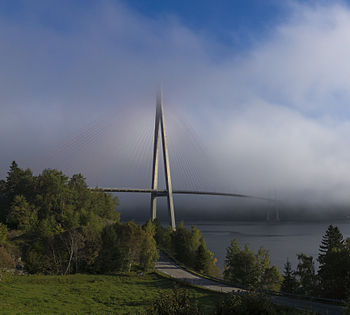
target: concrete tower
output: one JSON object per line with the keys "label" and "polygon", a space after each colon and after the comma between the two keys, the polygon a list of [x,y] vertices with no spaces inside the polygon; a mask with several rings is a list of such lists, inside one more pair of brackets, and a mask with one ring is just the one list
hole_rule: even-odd
{"label": "concrete tower", "polygon": [[176,229],[174,209],[172,186],[170,170],[169,157],[167,143],[166,131],[164,119],[163,105],[163,101],[162,92],[160,91],[157,96],[154,138],[153,163],[152,182],[151,205],[151,218],[152,220],[156,219],[157,203],[157,197],[160,196],[157,191],[158,189],[159,158],[159,133],[161,133],[165,174],[166,186],[166,192],[169,215],[170,219],[170,223],[172,230]]}

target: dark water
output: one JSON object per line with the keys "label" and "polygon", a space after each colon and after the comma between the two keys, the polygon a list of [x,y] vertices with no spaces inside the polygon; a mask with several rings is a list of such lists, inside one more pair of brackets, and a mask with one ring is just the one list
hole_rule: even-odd
{"label": "dark water", "polygon": [[234,237],[242,247],[245,243],[249,243],[251,248],[255,251],[261,246],[269,250],[270,254],[271,263],[275,265],[282,271],[287,258],[292,263],[292,267],[295,268],[297,264],[297,259],[296,254],[301,252],[314,257],[317,266],[317,259],[319,246],[322,238],[329,224],[333,224],[337,226],[345,237],[350,237],[350,221],[321,223],[311,222],[280,222],[276,223],[254,222],[202,222],[198,221],[192,222],[188,221],[185,225],[189,227],[194,224],[201,230],[207,244],[208,249],[212,250],[218,259],[218,266],[223,270],[226,249]]}

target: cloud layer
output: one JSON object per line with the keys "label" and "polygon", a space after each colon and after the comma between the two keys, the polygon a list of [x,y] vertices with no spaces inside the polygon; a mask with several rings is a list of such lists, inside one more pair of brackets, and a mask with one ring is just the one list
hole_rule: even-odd
{"label": "cloud layer", "polygon": [[[47,26],[34,11],[21,25],[3,16],[0,20],[0,100],[2,112],[0,124],[2,155],[0,159],[1,175],[5,177],[8,164],[15,159],[24,167],[57,167],[68,173],[83,172],[91,186],[150,186],[154,100],[156,87],[162,80],[165,93],[169,140],[175,187],[222,190],[269,196],[276,194],[290,202],[339,204],[350,201],[350,136],[349,110],[350,98],[350,9],[343,3],[310,6],[289,5],[290,16],[263,38],[256,38],[251,48],[239,51],[187,28],[173,15],[151,19],[134,12],[121,2],[113,1],[70,17],[64,30]],[[126,197],[125,204],[133,204]]]}

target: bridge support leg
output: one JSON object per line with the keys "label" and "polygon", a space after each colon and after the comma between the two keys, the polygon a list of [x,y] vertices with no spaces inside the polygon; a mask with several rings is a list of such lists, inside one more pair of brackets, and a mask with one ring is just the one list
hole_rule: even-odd
{"label": "bridge support leg", "polygon": [[151,219],[153,222],[156,218],[157,204],[157,198],[156,194],[153,194],[152,192],[151,197]]}
{"label": "bridge support leg", "polygon": [[[167,143],[166,130],[164,121],[163,106],[163,102],[161,93],[159,93],[157,97],[157,103],[155,123],[154,143],[153,158],[152,188],[154,190],[158,190],[158,175],[159,153],[159,132],[161,127],[163,154],[165,174],[167,194],[168,208],[170,220],[170,224],[171,228],[175,231],[176,227],[175,218],[173,198],[171,177],[170,172],[170,167],[168,150]],[[156,192],[151,194],[151,218],[152,220],[156,219],[157,195]]]}

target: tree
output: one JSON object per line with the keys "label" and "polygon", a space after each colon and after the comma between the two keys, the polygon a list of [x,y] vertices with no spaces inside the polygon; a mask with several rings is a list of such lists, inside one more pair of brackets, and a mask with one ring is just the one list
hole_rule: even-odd
{"label": "tree", "polygon": [[320,252],[318,258],[320,265],[318,275],[320,286],[321,295],[330,298],[342,299],[347,297],[349,293],[350,281],[350,253],[349,242],[344,242],[343,237],[339,230],[336,226],[330,225],[322,239],[320,247]]}
{"label": "tree", "polygon": [[1,223],[0,221],[0,246],[2,246],[6,240],[8,232],[7,229],[6,225]]}
{"label": "tree", "polygon": [[37,223],[37,210],[34,206],[29,204],[26,199],[23,195],[16,195],[11,205],[10,210],[7,217],[7,222],[9,226],[13,228],[22,230],[26,232],[34,228]]}
{"label": "tree", "polygon": [[259,288],[271,290],[279,290],[282,278],[278,270],[275,266],[270,267],[269,252],[262,247],[260,247],[256,255],[249,247],[247,243],[242,250],[237,242],[234,238],[227,250],[225,262],[224,278],[242,287],[253,288]]}
{"label": "tree", "polygon": [[120,217],[115,208],[118,204],[118,199],[100,190],[91,191],[88,187],[83,176],[79,174],[74,175],[70,178],[55,169],[46,169],[39,176],[34,176],[30,170],[21,170],[15,162],[12,162],[6,181],[0,181],[0,221],[7,223],[10,228],[21,230],[24,234],[22,238],[22,257],[31,272],[54,273],[68,273],[91,269],[96,260],[101,243],[101,232],[106,225],[118,222]]}
{"label": "tree", "polygon": [[182,220],[177,226],[176,230],[172,234],[172,246],[175,257],[180,261],[185,264],[189,266],[191,266],[193,261],[191,254],[191,249],[194,247],[191,244],[192,235],[190,231],[184,226],[184,222]]}
{"label": "tree", "polygon": [[339,230],[337,226],[329,225],[328,229],[327,229],[325,234],[322,239],[319,251],[320,251],[318,258],[319,264],[320,262],[320,267],[324,264],[324,260],[326,259],[327,254],[331,252],[333,248],[342,249],[344,245],[344,243],[343,236]]}
{"label": "tree", "polygon": [[154,219],[153,223],[155,227],[155,239],[157,244],[159,248],[166,251],[171,254],[175,254],[173,253],[172,242],[172,232],[171,227],[165,228],[161,225],[159,219]]}
{"label": "tree", "polygon": [[312,256],[308,256],[302,253],[297,255],[298,259],[299,262],[298,262],[296,274],[299,279],[300,286],[300,293],[308,295],[312,295],[315,293],[316,287],[316,277],[314,264]]}
{"label": "tree", "polygon": [[154,238],[155,232],[155,227],[151,220],[148,220],[148,221],[144,227],[145,234],[144,239],[141,246],[140,259],[140,264],[146,271],[154,269],[155,263],[155,261],[159,258],[159,254],[158,254],[156,242]]}
{"label": "tree", "polygon": [[35,179],[34,178],[31,171],[29,169],[25,170],[20,169],[14,160],[11,165],[7,176],[6,181],[1,181],[0,186],[0,221],[5,224],[7,218],[11,203],[16,195],[22,195],[28,200],[32,200],[35,194],[33,190],[35,185],[34,184]]}
{"label": "tree", "polygon": [[196,252],[195,261],[195,269],[200,272],[207,273],[208,273],[208,268],[210,257],[205,247],[204,247],[201,243]]}
{"label": "tree", "polygon": [[282,292],[291,293],[296,293],[297,290],[299,285],[297,280],[296,277],[295,273],[292,269],[291,264],[287,258],[287,262],[284,265],[284,278],[282,283],[281,290]]}
{"label": "tree", "polygon": [[183,222],[180,222],[177,227],[175,231],[171,233],[171,251],[179,261],[192,268],[198,271],[204,272],[208,274],[213,276],[217,276],[220,274],[220,270],[216,265],[217,260],[212,252],[208,250],[201,232],[196,226],[192,225],[191,231],[186,228]]}
{"label": "tree", "polygon": [[275,291],[279,291],[280,290],[283,279],[283,278],[278,269],[275,265],[271,267],[266,269],[265,270],[262,277],[260,287],[263,289]]}
{"label": "tree", "polygon": [[225,261],[224,278],[240,286],[245,287],[256,287],[258,283],[259,275],[259,269],[257,265],[257,261],[253,251],[251,251],[248,244],[246,244],[243,250],[240,248],[238,243],[236,239],[232,239],[230,246],[227,248],[227,252]]}

